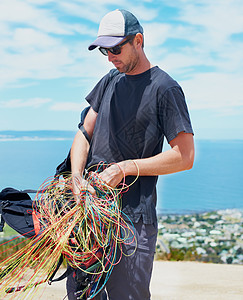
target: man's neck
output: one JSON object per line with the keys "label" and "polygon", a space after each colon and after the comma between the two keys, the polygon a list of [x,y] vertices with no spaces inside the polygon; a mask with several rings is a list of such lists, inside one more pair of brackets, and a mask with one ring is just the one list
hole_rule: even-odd
{"label": "man's neck", "polygon": [[145,55],[143,51],[143,55],[140,56],[138,63],[135,68],[130,71],[131,72],[126,73],[126,75],[137,75],[145,72],[153,67],[153,66],[149,61]]}

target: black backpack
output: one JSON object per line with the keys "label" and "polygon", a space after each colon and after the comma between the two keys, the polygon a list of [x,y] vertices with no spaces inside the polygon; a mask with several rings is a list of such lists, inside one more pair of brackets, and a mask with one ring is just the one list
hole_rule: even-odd
{"label": "black backpack", "polygon": [[32,206],[33,202],[31,198],[27,192],[33,192],[30,190],[22,191],[9,187],[7,187],[0,192],[0,219],[1,217],[0,226],[0,232],[2,232],[4,227],[5,222],[18,233],[26,237],[31,237],[35,236],[36,232],[35,231],[34,222],[36,222],[36,218],[33,215],[33,211]]}

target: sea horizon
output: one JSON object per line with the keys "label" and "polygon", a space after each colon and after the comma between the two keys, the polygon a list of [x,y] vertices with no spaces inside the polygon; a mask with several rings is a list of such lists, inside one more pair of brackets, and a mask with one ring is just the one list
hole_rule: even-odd
{"label": "sea horizon", "polygon": [[[165,214],[185,214],[202,213],[206,211],[212,211],[224,209],[239,209],[243,208],[243,195],[242,174],[243,158],[242,154],[243,150],[243,139],[220,139],[216,140],[208,139],[195,139],[196,156],[194,165],[191,170],[168,175],[159,176],[157,187],[158,194],[157,205],[157,209],[158,215]],[[48,130],[18,131],[0,131],[0,190],[10,186],[21,190],[30,189],[37,190],[44,181],[55,174],[55,169],[66,157],[72,144],[76,131]],[[165,143],[164,150],[169,149],[169,145]]]}
{"label": "sea horizon", "polygon": [[[39,141],[48,140],[73,140],[74,137],[78,129],[76,130],[0,130],[0,142],[5,141],[36,141],[41,140]],[[212,141],[210,142],[217,141],[243,141],[243,138],[234,138],[236,137],[228,138],[230,137],[225,138],[217,137],[213,138],[199,137],[200,138],[195,137],[195,142],[200,141]]]}

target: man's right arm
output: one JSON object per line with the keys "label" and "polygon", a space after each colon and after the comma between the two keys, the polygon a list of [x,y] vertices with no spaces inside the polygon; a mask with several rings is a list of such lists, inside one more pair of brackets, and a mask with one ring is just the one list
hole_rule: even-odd
{"label": "man's right arm", "polygon": [[[73,142],[71,149],[71,165],[72,175],[76,178],[79,183],[80,180],[80,186],[78,183],[79,189],[82,184],[82,177],[85,167],[87,160],[89,149],[89,143],[84,135],[81,130],[79,130],[76,135]],[[91,108],[90,108],[85,118],[83,126],[90,138],[92,137],[97,117],[97,113]]]}

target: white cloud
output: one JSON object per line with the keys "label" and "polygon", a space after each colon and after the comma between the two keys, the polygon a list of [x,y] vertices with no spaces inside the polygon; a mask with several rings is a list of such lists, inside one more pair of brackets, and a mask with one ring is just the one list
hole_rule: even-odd
{"label": "white cloud", "polygon": [[[243,6],[243,1],[199,1],[167,1],[168,5],[176,6],[178,13],[173,17],[177,22],[169,24],[156,24],[150,23],[145,28],[149,38],[145,38],[145,49],[147,50],[152,61],[156,63],[179,81],[185,92],[189,103],[190,109],[206,109],[226,115],[238,114],[238,108],[243,106],[243,40],[232,40],[232,35],[243,32],[243,20],[242,16]],[[163,43],[171,39],[183,39],[185,42],[181,48],[166,47]]]}
{"label": "white cloud", "polygon": [[[210,109],[214,110],[218,112],[224,112],[228,109],[231,108],[237,112],[238,107],[243,107],[243,92],[242,77],[240,77],[235,74],[209,73],[204,73],[202,74],[196,74],[192,79],[183,81],[181,83],[184,90],[190,106],[190,109]],[[232,111],[229,112],[232,114]]]}
{"label": "white cloud", "polygon": [[[182,84],[187,90],[193,108],[208,107],[212,109],[220,105],[226,107],[239,105],[242,93],[243,63],[243,42],[230,40],[232,35],[243,31],[243,20],[242,16],[243,2],[239,0],[217,0],[213,1],[209,0],[177,0],[173,1],[165,0],[168,6],[176,6],[176,13],[170,18],[174,22],[160,16],[164,9],[159,10],[163,5],[158,3],[148,6],[149,1],[134,2],[123,0],[118,3],[118,7],[127,7],[139,18],[145,30],[145,49],[151,62],[158,65],[169,72],[179,76],[178,80],[183,80]],[[114,0],[96,0],[89,3],[85,0],[61,0],[57,1],[47,0],[0,0],[0,86],[4,88],[10,84],[18,84],[23,78],[32,80],[72,77],[90,79],[90,87],[113,66],[97,51],[90,52],[86,49],[89,43],[96,35],[100,18],[107,12],[109,7],[114,7]],[[77,110],[76,103],[60,103],[52,106],[52,110],[60,110],[64,109]],[[169,39],[184,40],[184,45],[179,48],[174,48],[166,44]],[[228,102],[229,97],[227,90],[234,90],[234,99]],[[201,72],[200,66],[211,69],[211,73],[205,71]],[[23,105],[28,103],[18,99],[15,105]],[[44,5],[51,3],[50,7]],[[224,84],[221,89],[220,83]]]}
{"label": "white cloud", "polygon": [[225,0],[217,0],[213,1],[207,0],[205,1],[183,1],[183,5],[180,5],[181,11],[179,19],[185,22],[189,23],[193,25],[200,25],[207,29],[214,34],[215,33],[217,38],[237,32],[242,32],[243,25],[242,14],[243,5],[242,1],[236,0],[231,1]]}
{"label": "white cloud", "polygon": [[81,35],[85,35],[91,37],[96,37],[97,33],[97,30],[95,29],[93,29],[89,26],[83,24],[79,24],[78,23],[70,25],[69,24],[69,28],[75,33],[77,33]]}
{"label": "white cloud", "polygon": [[8,83],[16,82],[20,79],[38,79],[55,78],[65,76],[65,67],[75,63],[75,58],[70,55],[70,49],[58,39],[52,37],[47,34],[31,28],[17,28],[13,33],[12,38],[4,38],[0,40],[0,63],[1,67],[0,72],[0,86],[4,86]]}
{"label": "white cloud", "polygon": [[[50,109],[54,111],[71,111],[80,112],[85,107],[85,103],[68,102],[59,102],[53,105],[52,105]],[[87,104],[86,105],[87,107]]]}
{"label": "white cloud", "polygon": [[151,22],[144,25],[144,32],[145,46],[148,45],[153,49],[156,49],[156,46],[161,46],[170,36],[171,38],[171,32],[173,29],[173,27],[172,26],[168,24],[155,22]]}
{"label": "white cloud", "polygon": [[142,25],[145,22],[149,22],[149,21],[153,22],[154,20],[158,15],[158,10],[155,8],[149,8],[144,6],[144,1],[139,2],[139,4],[132,2],[134,1],[129,1],[129,4],[126,6],[128,10],[132,12],[139,20]]}
{"label": "white cloud", "polygon": [[23,0],[1,0],[0,5],[0,21],[4,22],[10,26],[15,26],[13,25],[22,26],[19,24],[22,24],[36,28],[45,32],[59,34],[71,34],[72,32],[67,28],[66,28],[65,24],[57,20],[56,16],[50,11],[46,9],[35,6],[27,3]]}
{"label": "white cloud", "polygon": [[220,51],[223,46],[223,50],[229,44],[231,35],[236,33],[243,32],[243,20],[242,16],[243,6],[243,1],[235,0],[230,1],[226,0],[217,0],[213,1],[207,0],[199,1],[201,0],[191,1],[178,0],[176,1],[169,1],[166,3],[179,9],[179,14],[175,17],[177,21],[181,22],[182,21],[184,25],[181,32],[184,37],[189,40],[195,42],[203,48],[212,51]]}
{"label": "white cloud", "polygon": [[97,2],[90,2],[88,6],[86,1],[79,1],[78,3],[73,1],[61,1],[59,4],[60,8],[68,14],[73,15],[71,16],[76,16],[83,19],[92,21],[93,22],[98,24],[100,20],[101,16],[105,15],[106,12],[105,3],[97,4]]}
{"label": "white cloud", "polygon": [[0,107],[5,108],[9,108],[13,109],[26,107],[38,108],[47,103],[51,102],[52,100],[48,98],[30,98],[32,99],[25,100],[19,99],[15,99],[7,101],[1,101],[0,103]]}
{"label": "white cloud", "polygon": [[[58,21],[59,14],[57,9],[55,12],[35,6],[34,4],[41,4],[40,1],[4,0],[0,4],[0,31],[2,32],[0,42],[0,87],[16,84],[20,79],[28,79],[32,80],[57,78],[66,77],[80,77],[87,76],[88,73],[92,74],[99,73],[95,71],[99,64],[91,64],[91,57],[87,62],[87,47],[90,41],[84,41],[84,35],[93,40],[97,33],[97,29],[82,23],[84,21],[73,23],[69,22],[63,23]],[[80,0],[79,6],[75,7],[75,11],[83,13],[89,18],[89,12],[84,9]],[[61,1],[55,4],[58,5],[65,4],[67,1]],[[73,37],[77,33],[77,38],[68,39],[72,33]],[[88,9],[92,9],[90,5],[86,5]],[[98,21],[98,7],[97,10],[97,23]],[[65,15],[69,16],[67,11]]]}
{"label": "white cloud", "polygon": [[44,5],[50,3],[52,3],[56,0],[25,0],[26,2],[39,5]]}
{"label": "white cloud", "polygon": [[41,49],[51,48],[57,44],[55,39],[44,33],[40,31],[30,28],[17,28],[13,33],[13,40],[9,42],[11,43],[8,45],[13,48],[16,52],[21,52],[22,48],[25,51],[28,49],[36,48]]}

